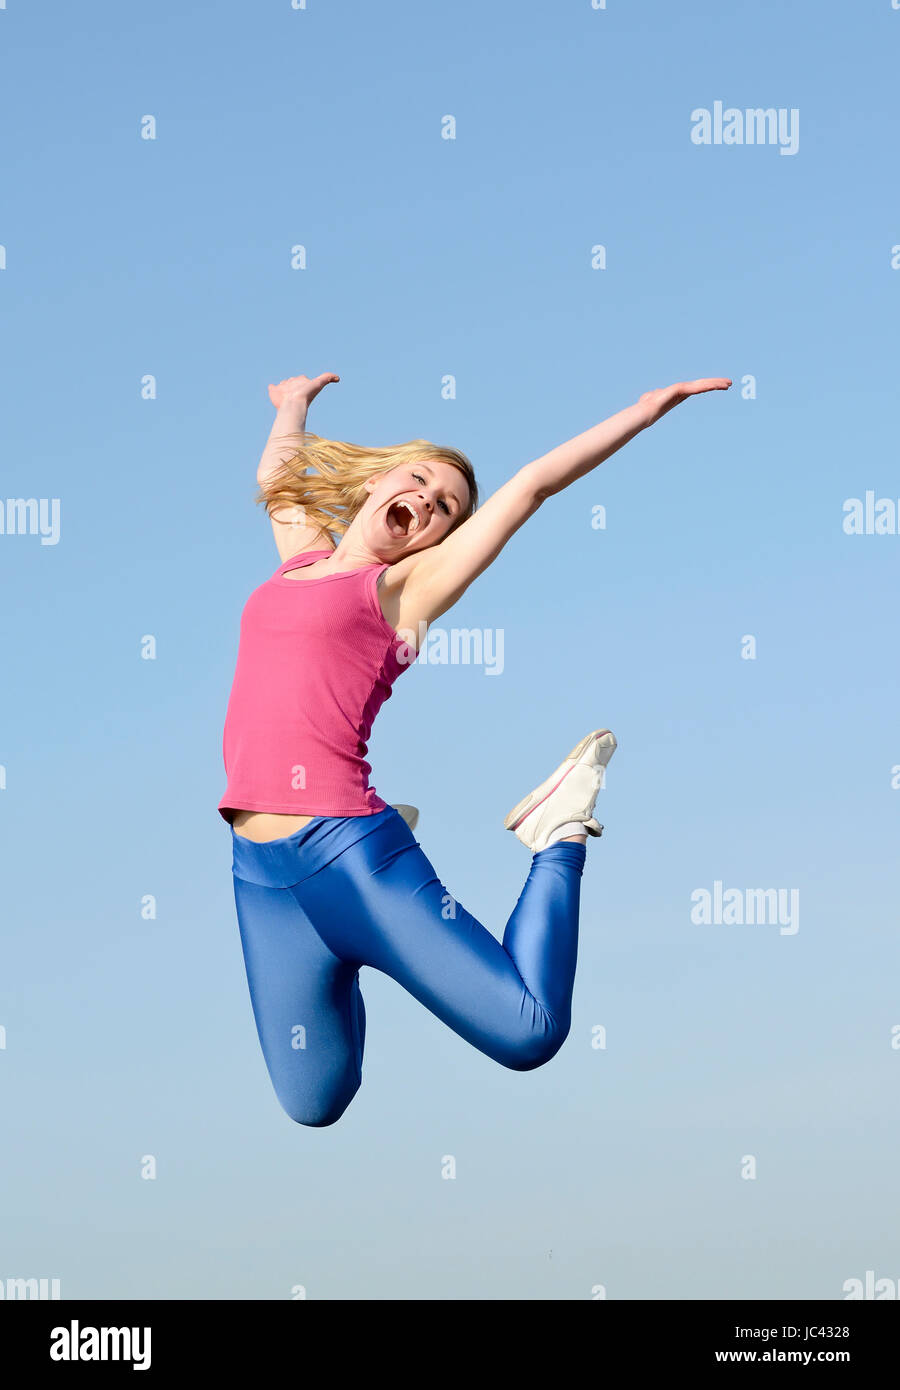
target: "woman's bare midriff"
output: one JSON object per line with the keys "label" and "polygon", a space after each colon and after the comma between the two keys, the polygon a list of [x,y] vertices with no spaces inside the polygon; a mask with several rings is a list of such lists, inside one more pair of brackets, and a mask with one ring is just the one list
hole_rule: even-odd
{"label": "woman's bare midriff", "polygon": [[258,843],[263,843],[288,836],[307,825],[314,817],[310,815],[302,815],[266,813],[243,810],[234,810],[232,822],[235,833]]}

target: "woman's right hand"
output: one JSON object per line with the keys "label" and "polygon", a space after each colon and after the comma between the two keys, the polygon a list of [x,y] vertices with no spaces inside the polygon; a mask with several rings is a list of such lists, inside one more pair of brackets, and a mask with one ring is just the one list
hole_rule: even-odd
{"label": "woman's right hand", "polygon": [[314,378],[301,375],[283,380],[276,384],[269,384],[268,393],[272,404],[278,409],[287,404],[297,404],[307,408],[311,402],[328,383],[340,381],[339,375],[333,373],[326,373]]}

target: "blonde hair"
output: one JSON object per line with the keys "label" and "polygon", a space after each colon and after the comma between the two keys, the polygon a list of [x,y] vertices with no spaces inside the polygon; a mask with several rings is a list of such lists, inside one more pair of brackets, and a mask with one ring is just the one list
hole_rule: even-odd
{"label": "blonde hair", "polygon": [[342,441],[325,439],[309,431],[303,430],[282,438],[301,440],[296,450],[277,465],[260,486],[255,502],[264,502],[269,515],[282,508],[301,508],[307,525],[340,539],[369,497],[364,482],[403,463],[442,461],[454,466],[464,475],[469,488],[469,501],[454,520],[447,535],[474,513],[479,501],[473,465],[464,453],[449,446],[438,446],[424,439],[415,439],[402,444],[379,447],[366,447]]}

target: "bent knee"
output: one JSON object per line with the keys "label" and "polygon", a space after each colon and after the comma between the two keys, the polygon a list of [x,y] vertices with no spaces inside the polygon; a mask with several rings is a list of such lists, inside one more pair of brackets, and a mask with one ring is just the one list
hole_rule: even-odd
{"label": "bent knee", "polygon": [[326,1127],[334,1124],[341,1118],[359,1089],[359,1082],[353,1089],[339,1094],[309,1098],[278,1094],[279,1104],[292,1121],[305,1127]]}
{"label": "bent knee", "polygon": [[500,1059],[503,1065],[512,1070],[519,1071],[528,1071],[536,1069],[546,1064],[558,1053],[568,1035],[570,1024],[560,1027],[549,1027],[539,1033],[531,1033],[516,1041]]}

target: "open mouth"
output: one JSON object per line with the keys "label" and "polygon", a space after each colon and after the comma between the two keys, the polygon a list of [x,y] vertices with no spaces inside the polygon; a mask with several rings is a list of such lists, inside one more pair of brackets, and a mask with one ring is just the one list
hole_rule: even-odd
{"label": "open mouth", "polygon": [[413,507],[408,503],[402,500],[393,502],[389,507],[386,514],[386,525],[393,536],[400,537],[412,535],[419,527],[419,518]]}

